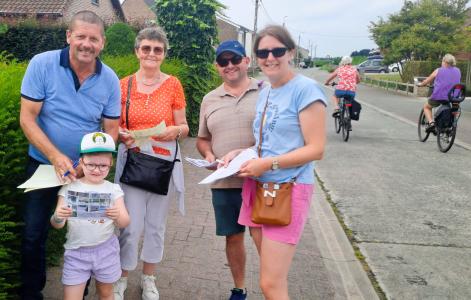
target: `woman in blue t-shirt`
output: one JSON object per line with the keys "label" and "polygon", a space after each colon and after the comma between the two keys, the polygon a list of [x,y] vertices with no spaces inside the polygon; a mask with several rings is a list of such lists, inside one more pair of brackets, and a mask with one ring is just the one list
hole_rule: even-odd
{"label": "woman in blue t-shirt", "polygon": [[[295,55],[296,44],[287,30],[280,26],[268,26],[258,33],[254,46],[258,64],[271,85],[260,92],[256,107],[256,115],[253,126],[253,131],[256,142],[256,151],[261,143],[259,158],[248,161],[240,167],[239,176],[246,178],[242,191],[243,201],[239,218],[239,223],[250,227],[250,232],[261,258],[260,285],[265,297],[269,299],[289,299],[287,279],[291,262],[308,216],[314,181],[314,160],[320,160],[323,155],[326,137],[325,130],[325,94],[315,81],[304,76],[294,73],[290,63]],[[291,222],[285,226],[258,224],[252,222],[251,216],[257,181],[264,183],[279,183],[294,182],[291,194]],[[241,151],[237,150],[228,153],[224,158],[226,164]]]}

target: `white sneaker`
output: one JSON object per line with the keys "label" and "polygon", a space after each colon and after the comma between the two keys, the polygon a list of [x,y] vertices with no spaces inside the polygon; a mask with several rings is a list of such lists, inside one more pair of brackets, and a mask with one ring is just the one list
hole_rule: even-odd
{"label": "white sneaker", "polygon": [[159,293],[156,287],[155,282],[155,277],[152,275],[148,275],[142,274],[141,276],[141,280],[140,285],[142,289],[142,300],[159,300]]}
{"label": "white sneaker", "polygon": [[127,277],[121,277],[118,281],[113,284],[113,288],[114,298],[116,300],[123,300],[124,298],[124,293],[127,287],[127,283],[128,279]]}

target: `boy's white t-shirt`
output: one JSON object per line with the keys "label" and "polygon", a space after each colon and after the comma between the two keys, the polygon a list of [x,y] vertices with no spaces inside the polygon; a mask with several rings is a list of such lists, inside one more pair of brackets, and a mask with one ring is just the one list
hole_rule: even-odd
{"label": "boy's white t-shirt", "polygon": [[[115,226],[113,220],[108,218],[96,219],[68,218],[67,225],[68,230],[66,236],[67,240],[63,247],[66,249],[76,249],[80,247],[88,247],[98,245],[108,240],[114,233]],[[115,200],[124,195],[124,194],[120,186],[105,180],[102,184],[90,184],[84,183],[79,179],[69,184],[65,185],[59,190],[58,195],[63,196],[66,202],[70,191],[88,194],[98,193],[101,194],[109,194],[111,201],[110,205],[114,205]]]}

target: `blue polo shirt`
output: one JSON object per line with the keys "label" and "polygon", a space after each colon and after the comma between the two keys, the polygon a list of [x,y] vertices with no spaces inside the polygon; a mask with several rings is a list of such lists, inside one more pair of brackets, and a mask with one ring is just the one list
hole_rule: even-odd
{"label": "blue polo shirt", "polygon": [[[48,51],[34,56],[28,66],[21,87],[21,96],[29,101],[42,102],[42,107],[36,122],[52,143],[63,153],[73,160],[78,159],[81,139],[85,134],[101,130],[102,118],[119,119],[121,110],[120,103],[120,89],[119,80],[113,70],[97,59],[95,73],[88,77],[81,85],[75,73],[71,68],[69,57],[69,47],[61,50]],[[49,163],[47,158],[30,143],[28,154],[33,158],[43,163]]]}

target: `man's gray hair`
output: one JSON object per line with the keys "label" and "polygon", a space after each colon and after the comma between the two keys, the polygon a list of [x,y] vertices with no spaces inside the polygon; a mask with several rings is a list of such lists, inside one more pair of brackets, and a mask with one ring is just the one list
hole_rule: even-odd
{"label": "man's gray hair", "polygon": [[456,64],[456,60],[454,56],[450,54],[445,54],[442,60],[444,62],[451,66],[455,66]]}
{"label": "man's gray hair", "polygon": [[343,66],[348,65],[352,63],[352,58],[349,56],[343,56],[339,64],[341,66]]}
{"label": "man's gray hair", "polygon": [[142,29],[138,34],[136,37],[135,42],[135,46],[134,44],[135,50],[139,48],[142,41],[145,40],[157,41],[163,44],[164,44],[164,51],[166,54],[169,47],[168,41],[166,33],[162,28],[158,26],[153,26],[155,27],[150,27]]}
{"label": "man's gray hair", "polygon": [[98,15],[91,11],[85,10],[76,13],[72,18],[68,28],[69,31],[73,31],[77,21],[81,21],[86,23],[98,25],[100,28],[100,32],[103,38],[105,35],[104,26],[105,28],[104,22]]}

